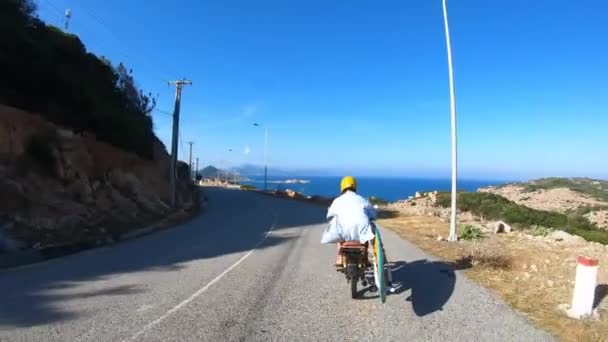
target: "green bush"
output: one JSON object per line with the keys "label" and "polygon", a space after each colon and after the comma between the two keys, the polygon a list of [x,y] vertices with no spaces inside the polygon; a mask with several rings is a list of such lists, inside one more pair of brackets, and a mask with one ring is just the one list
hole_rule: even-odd
{"label": "green bush", "polygon": [[480,239],[484,236],[483,235],[480,229],[477,227],[470,225],[465,225],[461,227],[460,232],[460,238],[464,240],[473,240]]}
{"label": "green bush", "polygon": [[[553,228],[563,230],[572,234],[578,235],[588,240],[608,244],[608,231],[598,229],[584,217],[575,213],[567,214],[533,209],[522,205],[519,205],[501,196],[495,194],[482,192],[462,192],[457,194],[457,205],[459,210],[472,213],[485,219],[496,220],[502,220],[512,225],[520,227],[525,229],[535,225]],[[446,208],[450,207],[451,201],[450,194],[444,192],[437,195],[437,205]]]}
{"label": "green bush", "polygon": [[256,190],[257,188],[255,186],[251,185],[241,184],[240,187],[240,189],[245,190]]}
{"label": "green bush", "polygon": [[372,196],[368,198],[368,201],[373,205],[385,205],[389,203],[387,200],[374,196]]}

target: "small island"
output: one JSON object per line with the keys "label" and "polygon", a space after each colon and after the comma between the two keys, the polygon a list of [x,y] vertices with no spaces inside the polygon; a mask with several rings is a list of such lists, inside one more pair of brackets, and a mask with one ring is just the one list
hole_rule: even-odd
{"label": "small island", "polygon": [[308,180],[292,179],[287,180],[283,181],[283,183],[288,184],[306,184],[311,182]]}

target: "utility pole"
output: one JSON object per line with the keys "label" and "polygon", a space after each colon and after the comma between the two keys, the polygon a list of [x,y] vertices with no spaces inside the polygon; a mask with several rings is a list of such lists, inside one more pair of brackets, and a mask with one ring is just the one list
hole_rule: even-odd
{"label": "utility pole", "polygon": [[171,206],[174,207],[176,206],[176,171],[178,151],[178,144],[179,122],[180,107],[181,101],[181,94],[183,86],[193,84],[188,80],[185,79],[181,80],[171,81],[167,84],[176,86],[175,101],[173,119],[173,130],[172,135],[171,156],[170,175],[171,197]]}
{"label": "utility pole", "polygon": [[197,179],[199,168],[199,159],[197,156],[196,161],[196,169],[194,175],[195,180]]}
{"label": "utility pole", "polygon": [[190,141],[189,143],[188,141],[189,147],[189,174],[191,181],[193,177],[192,158],[192,146],[194,142]]}

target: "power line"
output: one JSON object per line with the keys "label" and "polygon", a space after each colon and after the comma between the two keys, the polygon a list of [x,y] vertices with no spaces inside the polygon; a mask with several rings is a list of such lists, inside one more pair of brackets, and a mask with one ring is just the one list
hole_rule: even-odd
{"label": "power line", "polygon": [[157,113],[163,114],[169,116],[173,116],[173,114],[167,111],[155,108],[154,111],[159,112]]}
{"label": "power line", "polygon": [[[84,0],[79,0],[86,12],[96,21],[119,43],[123,46],[131,46],[128,44],[123,44],[123,43],[117,34],[115,34],[111,28],[101,19],[101,17],[94,13],[94,11],[88,6]],[[121,49],[124,55],[128,58],[132,59],[130,54]],[[168,76],[163,73],[163,82],[171,78],[165,76]],[[152,70],[159,70],[152,65],[151,65],[146,62],[143,62],[149,65]],[[166,71],[171,69],[166,67],[168,66],[163,64],[161,65]],[[157,61],[156,64],[162,64]],[[158,75],[161,76],[160,72]]]}
{"label": "power line", "polygon": [[49,0],[45,0],[44,3],[49,7],[46,7],[50,9],[57,14],[59,18],[58,21],[60,22],[62,21],[64,17],[64,13]]}
{"label": "power line", "polygon": [[[59,16],[59,25],[57,26],[62,26],[64,20],[65,14],[59,9],[49,0],[44,0],[46,4],[50,6],[53,11]],[[108,27],[102,22],[100,18],[93,13],[93,11],[84,4],[83,3],[84,10],[108,31]],[[127,53],[119,46],[115,48],[117,48],[118,52],[128,59],[131,55]],[[117,39],[115,35],[110,31],[109,31],[113,38]],[[109,45],[102,41],[102,46]]]}

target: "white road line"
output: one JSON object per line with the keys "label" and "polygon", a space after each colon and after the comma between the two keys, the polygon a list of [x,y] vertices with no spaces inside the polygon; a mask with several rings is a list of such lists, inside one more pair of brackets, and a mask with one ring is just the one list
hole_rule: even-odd
{"label": "white road line", "polygon": [[151,322],[145,326],[139,331],[127,339],[123,340],[123,342],[134,341],[148,330],[161,322],[184,306],[191,302],[198,297],[232,270],[238,266],[242,262],[258,248],[266,239],[270,234],[274,228],[278,215],[275,214],[275,222],[270,229],[254,248],[252,249],[231,266],[206,285],[202,288],[197,291],[192,295],[177,305],[155,320]]}

